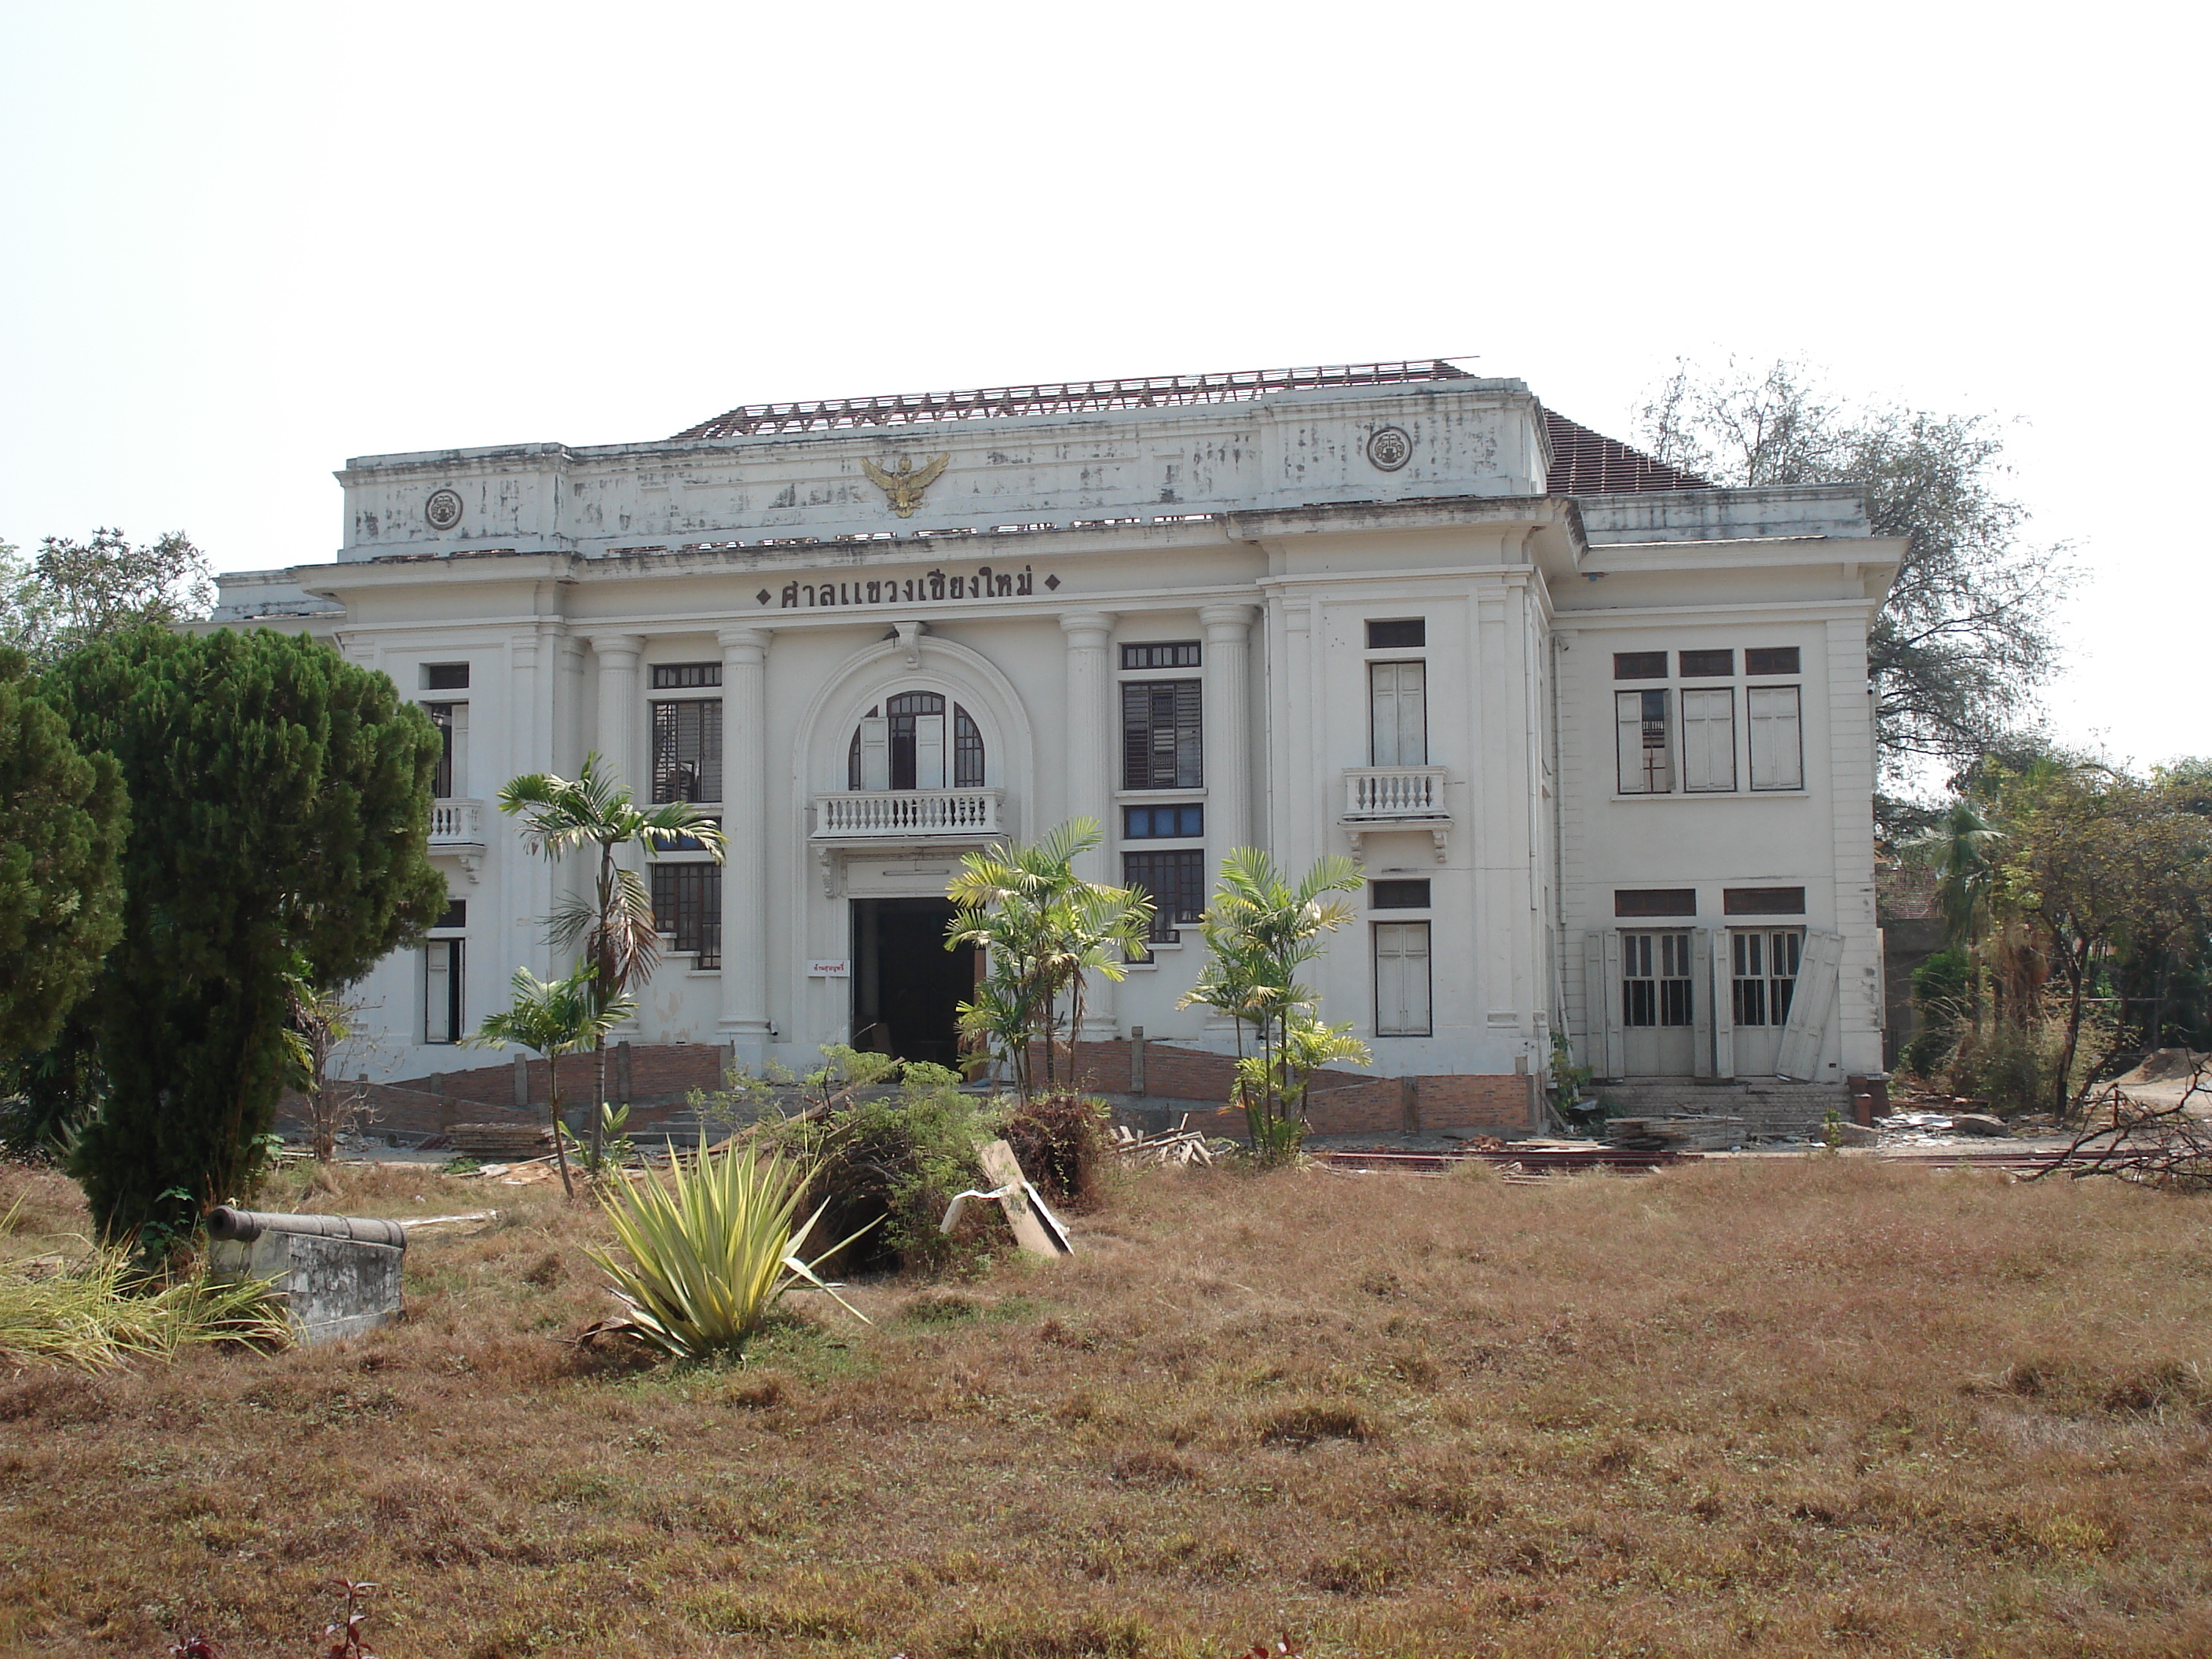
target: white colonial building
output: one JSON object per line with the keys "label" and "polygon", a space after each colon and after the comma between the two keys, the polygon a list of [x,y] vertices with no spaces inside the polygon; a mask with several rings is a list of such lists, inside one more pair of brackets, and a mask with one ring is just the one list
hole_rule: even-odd
{"label": "white colonial building", "polygon": [[542,929],[558,884],[584,878],[529,855],[492,798],[517,773],[574,770],[594,750],[642,798],[706,803],[727,832],[726,865],[678,851],[650,870],[671,951],[642,1006],[633,1041],[728,1042],[740,1060],[803,1063],[830,1040],[945,1060],[974,963],[943,948],[945,883],[961,851],[1087,815],[1108,830],[1091,873],[1149,888],[1161,915],[1150,959],[1092,997],[1097,1030],[1218,1048],[1227,1034],[1176,1003],[1200,968],[1194,921],[1223,852],[1257,843],[1294,871],[1330,851],[1364,861],[1363,917],[1314,969],[1328,1017],[1353,1021],[1386,1075],[1540,1073],[1559,1027],[1602,1078],[1790,1077],[1824,1083],[1879,1068],[1881,1004],[1870,819],[1873,759],[1865,641],[1902,549],[1870,535],[1853,489],[1716,489],[1549,412],[1520,380],[1477,378],[1441,362],[1115,381],[738,409],[661,441],[587,448],[542,444],[358,458],[343,471],[346,535],[335,562],[225,577],[216,623],[311,629],[422,702],[450,736],[431,837],[453,905],[429,945],[388,959],[366,988],[384,1023],[386,1076],[467,1066],[449,1045],[501,1001],[516,964],[556,972]]}

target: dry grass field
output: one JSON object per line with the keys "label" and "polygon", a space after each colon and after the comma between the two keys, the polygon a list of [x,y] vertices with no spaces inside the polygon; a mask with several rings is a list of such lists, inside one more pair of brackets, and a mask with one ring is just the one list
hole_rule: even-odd
{"label": "dry grass field", "polygon": [[[1124,1183],[1083,1226],[1084,1255],[1059,1264],[1006,1261],[971,1283],[866,1286],[872,1328],[812,1306],[737,1368],[680,1370],[591,1355],[561,1340],[605,1310],[580,1246],[596,1224],[538,1188],[477,1236],[426,1238],[410,1252],[410,1320],[349,1346],[270,1356],[213,1352],[96,1379],[41,1371],[0,1377],[0,1649],[15,1655],[155,1656],[188,1629],[236,1659],[309,1654],[337,1575],[379,1581],[368,1634],[384,1659],[781,1654],[990,1659],[1239,1654],[1282,1632],[1311,1655],[2203,1655],[2212,1651],[2212,1207],[2136,1191],[1812,1159],[1718,1162],[1655,1176],[1509,1186],[1486,1178],[1163,1173]],[[500,1201],[485,1185],[384,1169],[351,1173],[318,1207],[420,1215]],[[10,1254],[82,1220],[60,1181],[3,1171],[0,1212],[21,1196]]]}

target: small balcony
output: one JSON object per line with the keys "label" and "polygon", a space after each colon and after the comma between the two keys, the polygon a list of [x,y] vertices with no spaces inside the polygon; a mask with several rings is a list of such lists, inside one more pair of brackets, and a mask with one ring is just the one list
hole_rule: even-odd
{"label": "small balcony", "polygon": [[980,842],[1000,835],[1002,791],[994,787],[842,792],[815,796],[813,839],[817,843],[895,842],[937,838]]}
{"label": "small balcony", "polygon": [[1344,775],[1346,789],[1344,810],[1338,822],[1348,836],[1354,854],[1360,854],[1364,836],[1386,830],[1426,831],[1431,835],[1438,863],[1445,860],[1449,832],[1455,822],[1446,804],[1447,769],[1437,767],[1371,767],[1346,769]]}
{"label": "small balcony", "polygon": [[485,842],[483,824],[483,802],[472,799],[441,799],[433,802],[428,842],[432,851],[457,851],[465,847],[481,849]]}

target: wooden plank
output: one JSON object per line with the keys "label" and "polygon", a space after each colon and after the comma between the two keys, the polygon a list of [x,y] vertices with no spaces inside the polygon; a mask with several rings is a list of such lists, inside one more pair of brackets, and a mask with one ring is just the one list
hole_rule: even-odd
{"label": "wooden plank", "polygon": [[1064,1230],[1051,1214],[1025,1176],[1008,1142],[995,1139],[981,1149],[980,1161],[988,1178],[995,1188],[1007,1188],[1001,1204],[1019,1246],[1030,1254],[1053,1257],[1073,1253]]}

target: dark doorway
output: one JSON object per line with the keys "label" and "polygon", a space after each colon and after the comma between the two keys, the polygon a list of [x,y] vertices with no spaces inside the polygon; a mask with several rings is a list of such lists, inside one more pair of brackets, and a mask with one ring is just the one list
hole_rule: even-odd
{"label": "dark doorway", "polygon": [[945,935],[956,910],[949,902],[937,898],[853,900],[853,1047],[958,1068],[957,1003],[973,998],[977,953],[971,945],[946,950]]}

